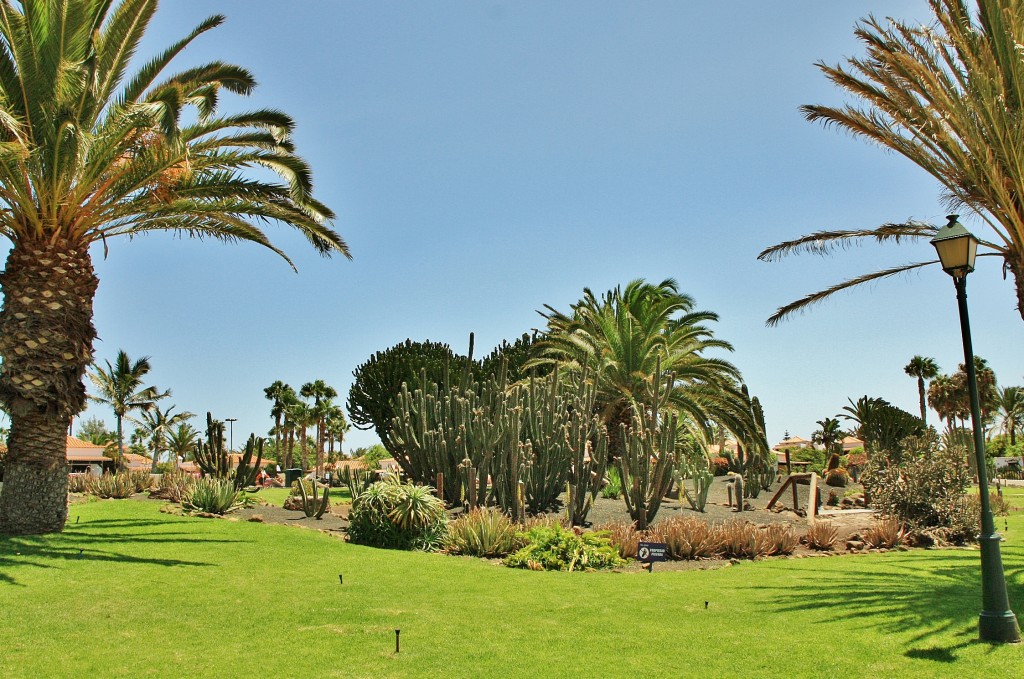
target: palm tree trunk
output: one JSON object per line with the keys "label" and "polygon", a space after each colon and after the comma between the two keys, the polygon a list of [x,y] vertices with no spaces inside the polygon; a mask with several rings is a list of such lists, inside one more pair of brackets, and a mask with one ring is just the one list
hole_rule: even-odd
{"label": "palm tree trunk", "polygon": [[62,530],[67,516],[67,484],[66,433],[71,417],[85,409],[85,390],[82,379],[92,358],[92,342],[96,334],[92,322],[92,303],[98,283],[86,245],[16,239],[7,259],[6,269],[0,276],[0,288],[5,298],[0,314],[0,356],[4,360],[0,379],[0,400],[11,417],[11,432],[3,488],[0,494],[0,534],[35,534]]}
{"label": "palm tree trunk", "polygon": [[1007,257],[1006,262],[1010,269],[1014,277],[1016,291],[1018,302],[1018,312],[1024,320],[1024,253],[1018,253],[1016,257]]}
{"label": "palm tree trunk", "polygon": [[925,386],[923,377],[918,376],[919,395],[921,415],[922,423],[927,427],[926,402],[926,397]]}

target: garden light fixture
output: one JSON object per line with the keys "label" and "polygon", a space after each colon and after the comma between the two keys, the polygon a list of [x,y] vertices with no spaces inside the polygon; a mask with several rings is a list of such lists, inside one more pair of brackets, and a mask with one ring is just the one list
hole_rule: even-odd
{"label": "garden light fixture", "polygon": [[968,313],[966,289],[966,275],[973,271],[978,241],[971,233],[958,222],[956,215],[949,215],[947,224],[939,230],[931,241],[937,252],[944,271],[953,277],[957,295],[972,418],[973,438],[981,505],[981,533],[979,540],[981,551],[983,609],[979,618],[979,636],[982,641],[997,642],[1019,642],[1021,638],[1016,616],[1010,608],[999,544],[1002,539],[996,532],[989,496],[980,404]]}

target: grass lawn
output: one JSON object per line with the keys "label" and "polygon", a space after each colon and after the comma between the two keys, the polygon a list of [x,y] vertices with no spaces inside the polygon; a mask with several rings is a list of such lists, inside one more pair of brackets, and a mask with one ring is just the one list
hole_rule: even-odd
{"label": "grass lawn", "polygon": [[[765,677],[1018,677],[1024,664],[1024,646],[992,646],[975,641],[980,600],[979,559],[977,550],[924,550],[832,558],[778,559],[709,571],[568,574],[519,571],[472,559],[378,550],[352,545],[315,531],[271,525],[172,516],[158,512],[159,503],[110,500],[74,505],[64,534],[0,540],[0,677],[395,677],[418,676],[473,677]],[[1008,518],[1003,555],[1013,607],[1024,619],[1024,510]],[[1007,491],[1018,507],[1024,506],[1024,490]],[[401,628],[401,652],[395,655],[395,628]]]}

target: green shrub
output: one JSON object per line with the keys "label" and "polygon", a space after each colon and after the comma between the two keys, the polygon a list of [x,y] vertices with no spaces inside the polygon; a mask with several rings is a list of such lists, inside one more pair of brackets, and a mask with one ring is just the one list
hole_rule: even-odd
{"label": "green shrub", "polygon": [[390,480],[375,483],[353,500],[349,518],[348,534],[352,542],[371,546],[396,549],[415,549],[428,551],[440,549],[447,538],[448,522],[443,502],[432,494],[432,489],[426,486],[403,484]]}
{"label": "green shrub", "polygon": [[791,461],[805,462],[809,462],[809,469],[824,469],[827,459],[825,451],[815,449],[811,447],[794,447],[789,449]]}
{"label": "green shrub", "polygon": [[[931,431],[919,437],[907,437],[897,458],[899,463],[884,455],[873,455],[861,478],[873,506],[886,516],[895,519],[915,533],[925,533],[941,540],[948,538],[954,541],[965,539],[974,540],[970,536],[976,533],[977,518],[965,515],[968,506],[965,500],[967,488],[972,484],[972,476],[967,461],[967,452],[963,447],[939,445],[937,435]],[[966,529],[973,524],[975,529]]]}
{"label": "green shrub", "polygon": [[182,499],[182,508],[190,512],[202,512],[221,515],[229,513],[245,505],[244,493],[236,489],[232,480],[208,476],[196,480],[184,493]]}
{"label": "green shrub", "polygon": [[567,529],[559,525],[533,527],[523,536],[527,542],[526,546],[505,558],[503,562],[505,566],[535,570],[581,571],[613,568],[624,564],[617,551],[611,544],[606,532],[583,532],[576,529]]}
{"label": "green shrub", "polygon": [[445,548],[449,553],[480,557],[502,557],[522,546],[521,541],[517,536],[516,528],[508,516],[498,509],[488,507],[472,510],[450,524]]}

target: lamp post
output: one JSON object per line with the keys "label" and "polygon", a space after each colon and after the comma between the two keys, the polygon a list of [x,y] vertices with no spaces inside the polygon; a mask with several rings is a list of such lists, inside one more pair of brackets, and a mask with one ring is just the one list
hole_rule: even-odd
{"label": "lamp post", "polygon": [[229,452],[234,452],[233,443],[233,424],[238,418],[225,418],[225,421],[229,423]]}
{"label": "lamp post", "polygon": [[974,450],[976,459],[981,507],[981,534],[979,538],[981,550],[983,609],[979,618],[979,636],[982,641],[999,642],[1020,642],[1020,632],[1015,614],[1010,609],[999,544],[1002,539],[996,532],[994,520],[990,507],[980,405],[968,313],[966,289],[966,275],[973,271],[978,241],[970,232],[959,223],[957,215],[949,215],[947,224],[939,230],[931,241],[938,254],[943,270],[953,278],[957,294],[972,419]]}

